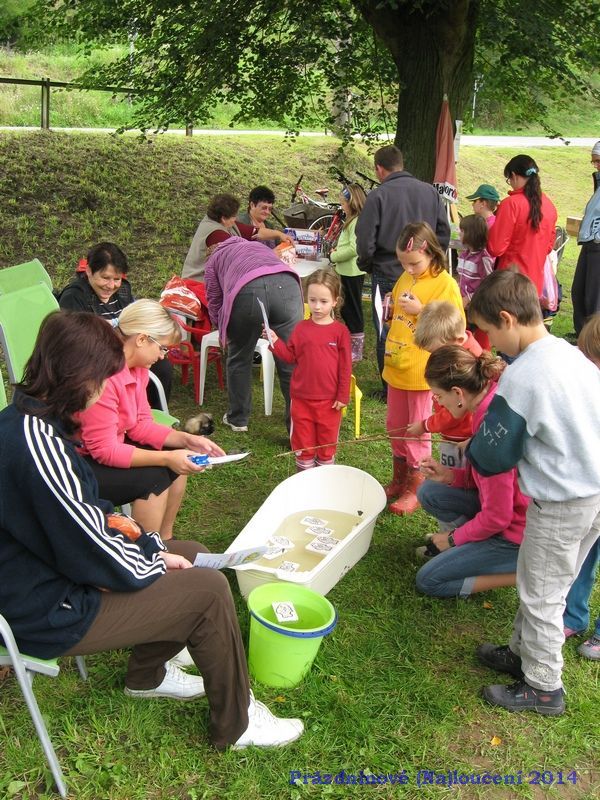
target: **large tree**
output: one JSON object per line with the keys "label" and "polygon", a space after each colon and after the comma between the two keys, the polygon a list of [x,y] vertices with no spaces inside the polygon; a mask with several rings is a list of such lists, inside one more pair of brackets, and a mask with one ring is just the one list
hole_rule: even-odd
{"label": "large tree", "polygon": [[592,93],[585,78],[599,63],[599,0],[442,0],[120,0],[119,4],[100,0],[38,0],[46,12],[43,23],[85,43],[130,41],[130,53],[119,61],[84,74],[81,79],[87,86],[110,85],[130,86],[139,92],[136,122],[142,128],[167,126],[188,121],[198,124],[209,121],[216,101],[229,101],[240,107],[234,120],[271,119],[293,131],[306,124],[337,130],[346,141],[357,132],[369,138],[388,130],[405,153],[408,166],[417,176],[430,180],[433,176],[435,131],[443,95],[447,93],[453,118],[461,118],[472,94],[475,75],[488,82],[495,95],[518,104],[526,118],[543,120],[546,102],[567,92]]}

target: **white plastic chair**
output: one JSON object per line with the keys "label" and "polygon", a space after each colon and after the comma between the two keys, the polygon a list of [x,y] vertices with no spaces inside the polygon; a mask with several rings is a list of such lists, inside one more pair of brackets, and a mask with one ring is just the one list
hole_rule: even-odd
{"label": "white plastic chair", "polygon": [[[254,350],[261,354],[262,362],[262,369],[265,415],[268,416],[272,414],[274,380],[275,376],[275,364],[273,355],[269,349],[268,343],[265,339],[259,338],[256,344]],[[199,405],[202,405],[204,401],[204,392],[208,360],[208,349],[211,347],[219,347],[219,332],[216,330],[204,335],[201,341],[200,364],[200,380]]]}
{"label": "white plastic chair", "polygon": [[[13,669],[35,727],[39,739],[44,751],[58,790],[62,798],[67,798],[67,792],[62,771],[33,691],[33,679],[36,674],[42,674],[53,677],[57,676],[60,668],[56,659],[47,660],[30,657],[24,654],[20,653],[10,626],[6,619],[0,614],[0,635],[5,644],[4,648],[0,645],[0,666],[9,666]],[[77,656],[76,660],[82,679],[87,680],[87,673],[84,656]]]}

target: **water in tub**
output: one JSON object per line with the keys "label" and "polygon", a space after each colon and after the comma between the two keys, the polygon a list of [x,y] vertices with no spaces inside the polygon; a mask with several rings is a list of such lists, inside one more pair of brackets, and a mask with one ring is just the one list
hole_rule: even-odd
{"label": "water in tub", "polygon": [[295,512],[284,519],[275,530],[269,533],[266,543],[272,546],[274,557],[261,556],[253,565],[294,572],[308,572],[315,568],[331,552],[343,546],[343,541],[363,519],[360,515],[327,509],[319,509]]}

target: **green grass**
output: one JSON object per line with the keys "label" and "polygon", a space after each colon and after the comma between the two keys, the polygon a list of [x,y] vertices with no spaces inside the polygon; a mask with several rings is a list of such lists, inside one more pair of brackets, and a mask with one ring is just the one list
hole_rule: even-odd
{"label": "green grass", "polygon": [[[598,797],[598,666],[577,656],[575,641],[564,647],[568,711],[555,720],[494,710],[479,699],[480,686],[503,678],[475,663],[473,650],[482,640],[506,642],[517,605],[516,591],[508,588],[464,601],[442,602],[417,595],[413,583],[418,566],[413,551],[434,523],[421,510],[407,520],[382,513],[369,552],[328,595],[341,617],[337,629],[324,641],[312,671],[299,687],[283,691],[256,686],[257,695],[281,715],[302,716],[307,730],[300,742],[280,750],[215,753],[207,742],[207,702],[133,701],[122,693],[127,653],[117,652],[87,657],[91,680],[85,685],[68,659],[57,679],[36,678],[35,689],[74,799],[85,800],[299,800],[315,797],[440,798],[450,796],[442,786],[416,788],[416,771],[421,768],[507,774],[522,771],[524,785],[512,787],[465,787],[455,790],[460,799],[590,799]],[[132,261],[131,279],[137,295],[155,295],[168,276],[179,270],[207,196],[221,188],[242,196],[253,184],[266,180],[274,186],[283,207],[296,176],[305,171],[307,189],[321,184],[335,147],[328,139],[288,145],[276,139],[240,138],[142,143],[132,138],[54,134],[0,134],[0,266],[38,256],[49,268],[58,286],[65,284],[78,258],[92,242],[109,237],[123,246]],[[214,439],[226,449],[251,447],[252,455],[246,462],[191,478],[177,526],[178,536],[201,540],[216,552],[229,544],[276,485],[293,472],[283,421],[283,404],[277,391],[272,417],[262,415],[262,391],[257,368],[254,379],[254,407],[249,435],[236,434],[218,424]],[[31,724],[12,677],[2,683],[0,698],[0,797],[41,800],[52,795],[52,783]],[[559,207],[560,218],[580,212],[591,191],[587,150],[532,151],[541,168],[543,185]],[[390,453],[385,440],[354,444],[350,414],[343,425],[337,461],[364,469],[382,482],[391,476]],[[289,785],[289,771],[335,773],[348,772],[396,773],[405,768],[410,782],[404,787]],[[502,168],[514,151],[465,150],[459,166],[459,184],[464,193],[485,179],[499,186]],[[525,784],[529,770],[578,771],[578,783],[544,788]],[[366,359],[355,368],[359,384],[365,392],[377,385],[372,329],[367,325]],[[384,407],[365,397],[362,417],[363,435],[384,434]],[[209,369],[205,407],[219,419],[227,408],[212,365]],[[182,420],[196,412],[190,389],[176,383],[171,408]],[[563,285],[569,287],[578,248],[572,242],[560,268]],[[248,632],[248,613],[229,572],[244,637]],[[564,301],[556,332],[571,330],[569,304]],[[349,168],[369,169],[362,151],[357,148]]]}

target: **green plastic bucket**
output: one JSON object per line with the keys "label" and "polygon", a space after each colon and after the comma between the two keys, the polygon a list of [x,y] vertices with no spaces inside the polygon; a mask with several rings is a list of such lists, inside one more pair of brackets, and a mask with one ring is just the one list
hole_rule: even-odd
{"label": "green plastic bucket", "polygon": [[[275,687],[289,687],[297,685],[309,671],[319,649],[323,637],[332,631],[338,622],[335,608],[325,597],[306,587],[282,582],[265,583],[252,590],[248,598],[248,605],[251,616],[249,647],[249,671],[253,678],[268,686]],[[298,621],[278,622],[272,603],[292,603],[298,616]]]}

